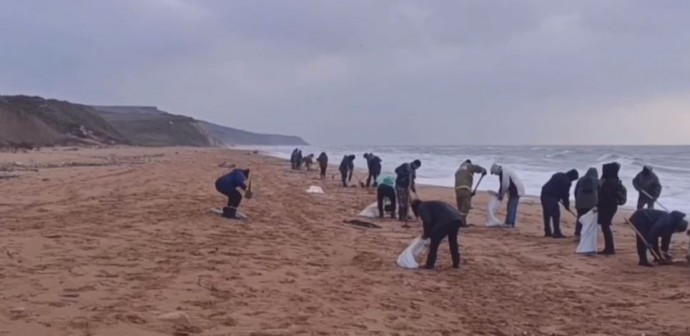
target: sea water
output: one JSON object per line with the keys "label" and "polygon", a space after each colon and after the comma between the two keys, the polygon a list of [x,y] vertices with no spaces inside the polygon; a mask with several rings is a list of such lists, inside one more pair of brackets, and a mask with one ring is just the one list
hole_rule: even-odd
{"label": "sea water", "polygon": [[[514,170],[526,186],[527,195],[539,196],[542,185],[556,172],[564,172],[570,169],[577,169],[582,177],[589,167],[596,167],[601,175],[602,164],[615,161],[621,164],[620,177],[628,190],[628,202],[625,207],[635,207],[638,194],[632,186],[632,180],[645,164],[651,166],[659,177],[663,187],[660,203],[672,210],[680,210],[690,214],[690,146],[488,146],[305,146],[300,148],[305,156],[312,153],[317,157],[322,152],[327,152],[331,165],[338,165],[345,154],[356,154],[355,167],[366,169],[366,162],[362,155],[366,152],[372,152],[382,159],[384,173],[392,173],[395,168],[402,163],[418,159],[422,161],[422,166],[417,173],[417,181],[421,184],[450,187],[454,186],[454,174],[459,165],[467,159],[488,169],[494,163],[498,163]],[[268,155],[288,160],[294,147],[252,147]],[[478,190],[496,190],[499,186],[498,178],[493,175],[486,175]]]}

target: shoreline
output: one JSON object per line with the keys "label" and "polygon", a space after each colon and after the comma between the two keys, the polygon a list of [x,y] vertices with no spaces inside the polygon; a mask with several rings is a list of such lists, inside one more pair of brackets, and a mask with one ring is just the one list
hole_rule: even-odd
{"label": "shoreline", "polygon": [[[38,171],[23,171],[18,178],[0,181],[0,241],[6,252],[0,260],[3,299],[0,303],[0,333],[12,335],[172,335],[391,335],[623,335],[649,333],[683,335],[690,326],[685,313],[690,309],[685,286],[654,286],[659,283],[683,284],[688,275],[687,263],[650,269],[637,267],[634,233],[617,218],[614,228],[618,255],[610,257],[576,255],[573,240],[543,239],[539,204],[520,205],[517,230],[486,228],[486,196],[478,195],[468,219],[476,226],[460,230],[462,269],[452,270],[446,245],[441,245],[436,271],[402,270],[394,260],[421,231],[419,222],[410,222],[413,228],[403,229],[399,221],[371,219],[382,228],[369,229],[342,223],[376,200],[374,189],[340,188],[337,180],[324,180],[326,195],[306,194],[307,187],[321,183],[316,172],[294,171],[281,159],[222,149],[172,148],[110,148],[9,155],[0,152],[0,163],[20,161],[39,166]],[[208,211],[227,202],[213,187],[214,180],[231,169],[219,166],[224,162],[253,169],[254,198],[242,202],[240,209],[249,216],[245,221],[226,220]],[[422,199],[439,199],[455,204],[451,188],[420,186],[418,193]],[[674,236],[671,248],[676,257],[685,254],[686,235]],[[575,220],[563,214],[564,231],[571,236]],[[64,162],[84,164],[77,166],[40,166]]]}

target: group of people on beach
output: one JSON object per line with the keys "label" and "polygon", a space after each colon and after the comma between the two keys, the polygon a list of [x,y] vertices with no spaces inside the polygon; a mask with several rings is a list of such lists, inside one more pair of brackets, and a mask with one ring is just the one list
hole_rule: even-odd
{"label": "group of people on beach", "polygon": [[[431,240],[425,268],[434,268],[439,245],[444,238],[448,238],[454,268],[460,267],[460,255],[457,236],[459,228],[468,226],[467,217],[472,207],[472,200],[481,181],[489,172],[499,178],[499,188],[494,195],[500,201],[507,197],[507,210],[503,228],[515,228],[520,198],[525,196],[525,186],[514,171],[502,165],[493,164],[489,170],[466,159],[455,172],[455,206],[439,201],[423,201],[417,198],[415,180],[423,162],[416,160],[400,164],[394,171],[395,177],[382,173],[382,159],[372,153],[362,155],[367,163],[368,175],[365,182],[354,174],[355,155],[344,155],[339,166],[342,187],[349,187],[353,176],[357,178],[361,187],[377,187],[377,205],[379,217],[383,218],[387,212],[390,217],[408,223],[411,208],[414,217],[421,220],[423,225],[422,238]],[[542,186],[540,198],[543,214],[544,236],[556,239],[566,238],[560,227],[560,206],[577,218],[575,236],[579,238],[582,228],[580,218],[591,211],[595,212],[604,237],[604,249],[597,253],[604,255],[615,255],[615,250],[612,223],[618,208],[627,202],[627,191],[619,177],[620,163],[612,162],[603,165],[601,178],[596,168],[592,167],[581,177],[576,169],[556,173]],[[647,260],[647,251],[651,252],[655,262],[663,265],[672,261],[669,251],[672,234],[687,231],[688,227],[684,212],[656,210],[655,206],[662,191],[662,184],[651,166],[645,166],[633,180],[633,185],[639,194],[636,211],[628,220],[637,234],[637,249],[640,266],[654,266]],[[223,217],[236,218],[237,209],[243,196],[237,189],[245,190],[245,197],[251,197],[250,170],[236,169],[216,180],[216,189],[228,198],[228,204],[223,209]],[[301,150],[295,149],[290,158],[292,169],[299,170],[304,166],[310,171],[314,155],[303,156]],[[328,155],[323,151],[316,160],[319,164],[321,179],[325,179],[328,166]],[[570,191],[574,182],[575,213],[570,208]],[[481,175],[478,184],[474,184],[475,175]]]}

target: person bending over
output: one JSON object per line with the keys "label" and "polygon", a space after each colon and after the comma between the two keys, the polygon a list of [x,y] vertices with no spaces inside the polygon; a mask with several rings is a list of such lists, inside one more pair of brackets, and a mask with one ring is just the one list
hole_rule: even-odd
{"label": "person bending over", "polygon": [[[650,209],[642,209],[637,211],[631,216],[630,221],[644,238],[649,245],[646,245],[643,239],[637,234],[637,251],[639,259],[639,265],[649,267],[654,266],[647,260],[647,250],[651,251],[655,261],[664,264],[671,264],[673,258],[668,253],[670,248],[671,236],[675,233],[681,233],[688,229],[688,223],[685,219],[685,214],[678,211],[673,211],[670,213],[660,210]],[[659,239],[661,239],[661,249],[659,249]]]}
{"label": "person bending over", "polygon": [[410,203],[410,191],[416,192],[415,180],[416,178],[416,170],[421,167],[421,160],[415,160],[410,163],[404,163],[395,169],[396,176],[396,188],[398,200],[398,214],[399,220],[404,221],[408,219],[408,207]]}
{"label": "person bending over", "polygon": [[368,175],[366,183],[366,187],[371,186],[373,181],[373,187],[377,187],[377,181],[382,169],[382,160],[377,156],[372,153],[365,153],[363,157],[367,160]]}
{"label": "person bending over", "polygon": [[471,203],[473,195],[473,184],[474,174],[482,174],[482,177],[487,174],[487,170],[481,166],[473,164],[468,158],[466,161],[461,164],[455,174],[455,189],[457,208],[460,213],[463,217],[463,221],[466,225],[466,219],[471,208]]}
{"label": "person bending over", "polygon": [[421,201],[417,199],[412,202],[411,207],[416,217],[420,218],[423,223],[423,230],[422,239],[430,239],[430,245],[425,268],[428,269],[434,269],[436,261],[438,249],[442,240],[447,237],[450,248],[453,268],[459,268],[461,259],[459,250],[458,239],[458,233],[459,229],[463,224],[463,220],[461,215],[456,208],[442,201]]}
{"label": "person bending over", "polygon": [[347,155],[343,157],[343,158],[339,167],[339,170],[341,174],[341,180],[344,187],[348,187],[348,184],[351,180],[353,175],[355,155]]}
{"label": "person bending over", "polygon": [[[384,212],[390,212],[391,218],[396,219],[396,200],[395,181],[393,177],[389,176],[381,176],[378,181],[377,194],[377,204],[380,218],[384,218]],[[389,203],[389,206],[384,207],[384,199],[388,199]]]}
{"label": "person bending over", "polygon": [[235,169],[229,173],[218,178],[215,183],[216,190],[228,198],[227,206],[223,207],[223,211],[222,216],[226,218],[237,219],[237,210],[244,196],[236,189],[239,188],[248,192],[245,193],[248,198],[252,195],[247,191],[248,185],[248,180],[250,173],[249,169],[241,170],[243,169]]}
{"label": "person bending over", "polygon": [[[576,181],[579,177],[577,170],[573,169],[565,173],[561,172],[554,174],[546,184],[542,187],[541,196],[541,202],[543,213],[544,227],[545,237],[562,238],[567,237],[562,234],[560,227],[560,211],[559,200],[566,210],[570,211],[569,203],[570,189],[573,181]],[[553,230],[552,232],[551,221],[553,225]]]}

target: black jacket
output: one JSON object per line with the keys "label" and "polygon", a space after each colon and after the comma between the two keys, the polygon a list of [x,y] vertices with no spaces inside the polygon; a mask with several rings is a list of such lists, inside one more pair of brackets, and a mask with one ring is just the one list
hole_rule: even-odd
{"label": "black jacket", "polygon": [[372,155],[368,156],[367,161],[368,170],[370,174],[375,175],[379,175],[381,172],[382,167],[381,163],[382,161],[379,157],[372,154]]}
{"label": "black jacket", "polygon": [[404,163],[395,169],[395,173],[397,174],[396,183],[396,187],[406,188],[410,188],[414,191],[416,191],[414,181],[416,177],[416,171],[412,167],[412,163]]}
{"label": "black jacket", "polygon": [[421,202],[416,210],[416,214],[423,222],[424,237],[430,237],[432,232],[435,227],[449,224],[458,221],[462,221],[462,217],[456,208],[442,201],[424,201],[426,202]]}
{"label": "black jacket", "polygon": [[351,155],[347,156],[348,155],[344,156],[338,169],[342,172],[346,172],[354,170],[354,165],[355,155]]}
{"label": "black jacket", "polygon": [[574,169],[564,173],[560,172],[553,175],[549,181],[542,187],[541,195],[555,198],[560,200],[567,209],[569,206],[570,189],[573,181],[577,180],[579,176],[578,171]]}
{"label": "black jacket", "polygon": [[328,157],[326,153],[322,152],[317,159],[318,162],[321,167],[326,167],[328,164]]}
{"label": "black jacket", "polygon": [[687,227],[687,222],[684,221],[685,213],[674,211],[670,213],[660,210],[652,209],[642,209],[637,211],[631,216],[630,220],[635,226],[640,233],[654,249],[658,251],[658,241],[661,237],[661,249],[668,252],[671,236],[677,232],[683,232]]}
{"label": "black jacket", "polygon": [[612,163],[604,164],[602,167],[602,176],[600,181],[600,185],[598,207],[611,208],[615,208],[620,205],[624,204],[627,199],[627,191],[623,185],[618,175],[620,170],[620,164],[614,162]]}

